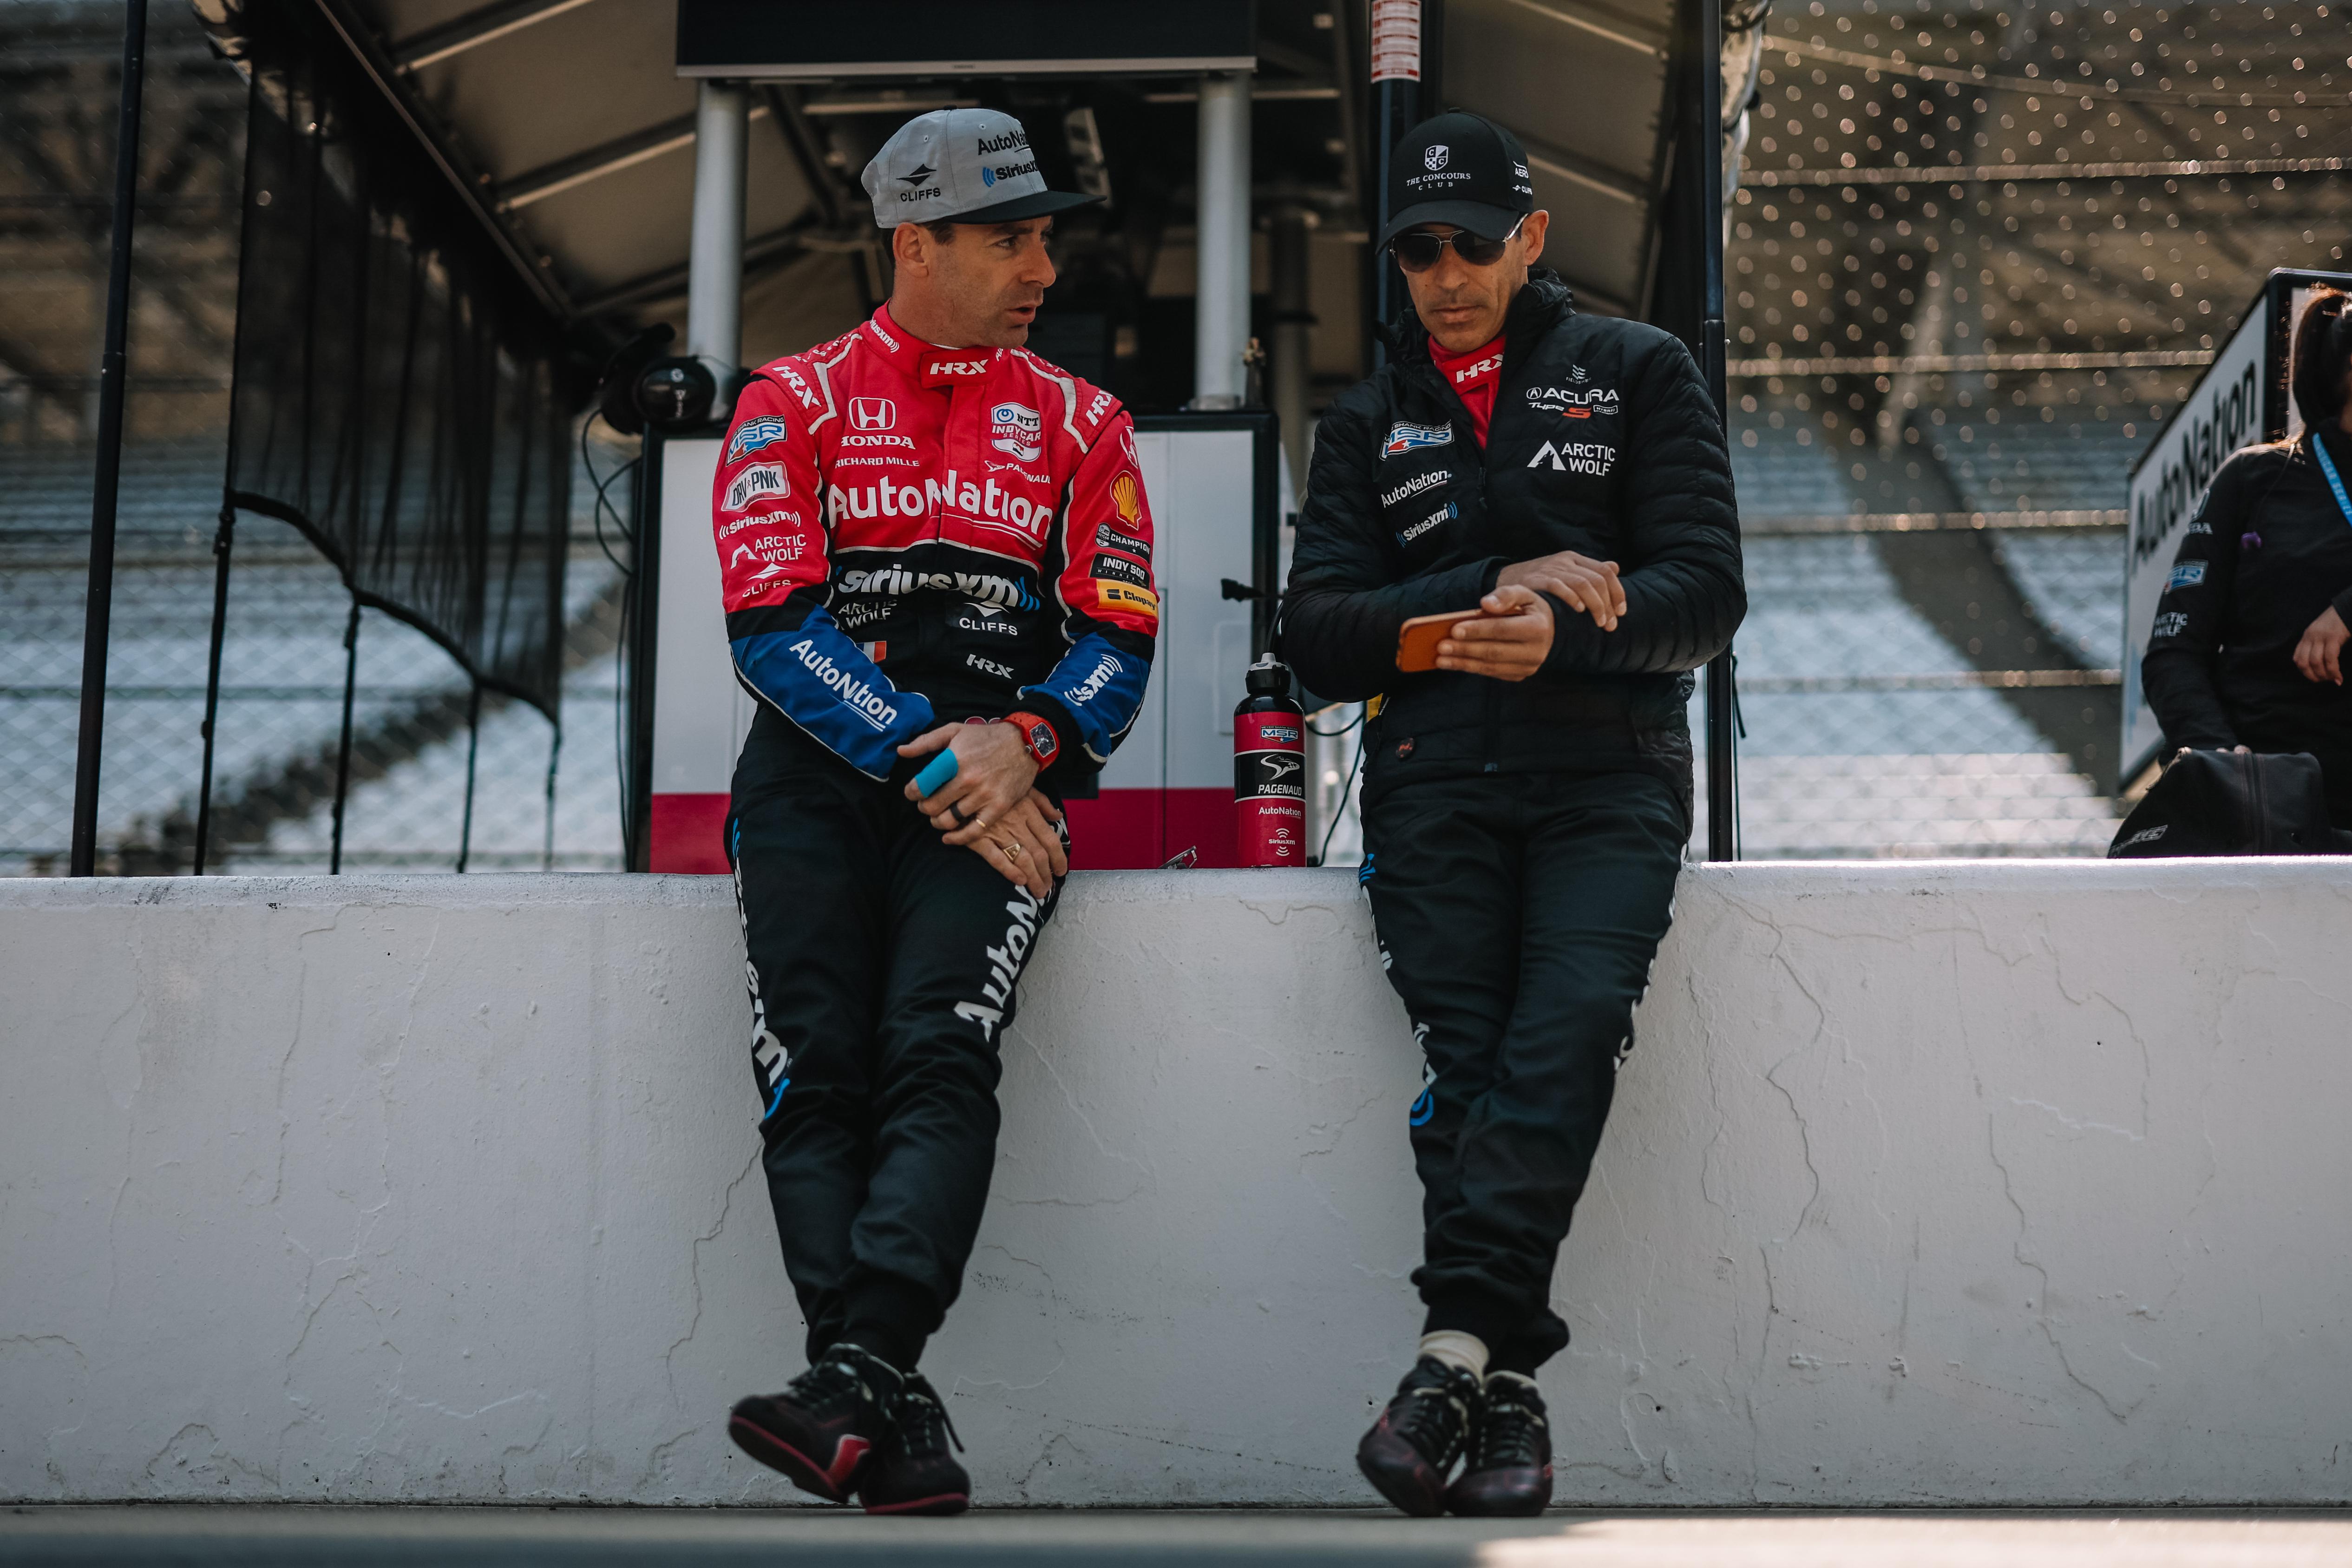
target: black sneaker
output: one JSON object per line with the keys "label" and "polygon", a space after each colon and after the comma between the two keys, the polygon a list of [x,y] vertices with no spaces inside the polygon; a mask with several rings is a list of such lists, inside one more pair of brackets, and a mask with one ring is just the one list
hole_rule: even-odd
{"label": "black sneaker", "polygon": [[868,1458],[891,1431],[890,1406],[900,1392],[902,1375],[860,1347],[845,1344],[834,1348],[776,1395],[746,1397],[734,1406],[729,1424],[730,1436],[748,1455],[787,1476],[797,1487],[831,1501],[845,1501]]}
{"label": "black sneaker", "polygon": [[1534,1380],[1516,1372],[1490,1372],[1484,1385],[1484,1409],[1473,1425],[1464,1472],[1447,1490],[1446,1504],[1456,1516],[1517,1517],[1541,1514],[1552,1497],[1553,1466],[1546,1408]]}
{"label": "black sneaker", "polygon": [[1479,1380],[1472,1374],[1424,1355],[1403,1378],[1394,1397],[1360,1444],[1357,1458],[1360,1471],[1387,1500],[1409,1514],[1429,1518],[1444,1513],[1447,1476],[1460,1456],[1482,1401]]}
{"label": "black sneaker", "polygon": [[950,1452],[950,1443],[959,1451],[963,1447],[938,1394],[920,1374],[908,1374],[890,1408],[891,1426],[862,1470],[857,1490],[866,1511],[879,1514],[959,1514],[970,1507],[970,1477]]}

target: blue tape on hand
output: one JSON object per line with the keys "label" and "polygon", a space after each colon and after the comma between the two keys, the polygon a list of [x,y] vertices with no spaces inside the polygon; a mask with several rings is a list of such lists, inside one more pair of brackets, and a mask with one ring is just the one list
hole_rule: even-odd
{"label": "blue tape on hand", "polygon": [[942,749],[916,776],[914,781],[919,797],[929,797],[955,778],[959,770],[958,759],[951,749]]}

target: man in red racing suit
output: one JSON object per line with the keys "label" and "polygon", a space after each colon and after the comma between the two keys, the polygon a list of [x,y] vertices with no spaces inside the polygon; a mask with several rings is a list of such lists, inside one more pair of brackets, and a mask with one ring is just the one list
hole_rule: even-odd
{"label": "man in red racing suit", "polygon": [[[1140,709],[1158,628],[1150,523],[1129,418],[1115,399],[1022,349],[1052,269],[1046,214],[1083,200],[1046,192],[1018,122],[990,110],[953,110],[919,116],[890,140],[865,176],[896,265],[891,302],[844,337],[761,367],[740,394],[715,481],[713,512],[734,668],[760,705],[736,771],[727,838],[746,933],[763,1159],[787,1269],[806,1323],[808,1367],[777,1394],[742,1399],[729,1422],[736,1444],[813,1494],[887,1512],[952,1512],[968,1504],[970,1479],[950,1450],[945,1408],[916,1364],[959,1290],[993,1169],[1000,1051],[1022,972],[1056,901],[1067,859],[1057,800],[1087,790]],[[952,777],[912,782],[942,751],[953,752]]]}
{"label": "man in red racing suit", "polygon": [[740,679],[756,695],[867,777],[905,782],[918,767],[895,751],[945,719],[1030,709],[1052,725],[1058,752],[1041,778],[1090,782],[1137,716],[1151,659],[1158,616],[1150,566],[1150,530],[1129,418],[1115,398],[1021,349],[939,349],[897,327],[887,305],[846,336],[761,368],[742,392],[716,482],[714,511],[730,641]]}

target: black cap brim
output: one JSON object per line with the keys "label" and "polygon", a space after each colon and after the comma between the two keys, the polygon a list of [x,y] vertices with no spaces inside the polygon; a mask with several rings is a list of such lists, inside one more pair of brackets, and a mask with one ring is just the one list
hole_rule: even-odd
{"label": "black cap brim", "polygon": [[1517,210],[1488,203],[1457,200],[1418,203],[1394,216],[1376,243],[1383,247],[1402,232],[1423,224],[1441,223],[1466,230],[1485,239],[1503,239],[1533,209]]}
{"label": "black cap brim", "polygon": [[953,214],[938,220],[959,224],[996,224],[1044,216],[1082,206],[1098,204],[1103,198],[1076,194],[1047,191],[1013,199],[994,205],[969,212]]}

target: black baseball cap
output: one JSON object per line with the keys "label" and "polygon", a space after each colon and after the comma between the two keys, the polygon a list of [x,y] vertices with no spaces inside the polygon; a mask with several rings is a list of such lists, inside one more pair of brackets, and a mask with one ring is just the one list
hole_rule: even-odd
{"label": "black baseball cap", "polygon": [[1375,243],[1383,247],[1402,232],[1422,224],[1444,223],[1489,239],[1503,239],[1535,205],[1526,151],[1512,132],[1483,116],[1455,110],[1436,116],[1415,126],[1397,146],[1391,165],[1387,196],[1392,216]]}

